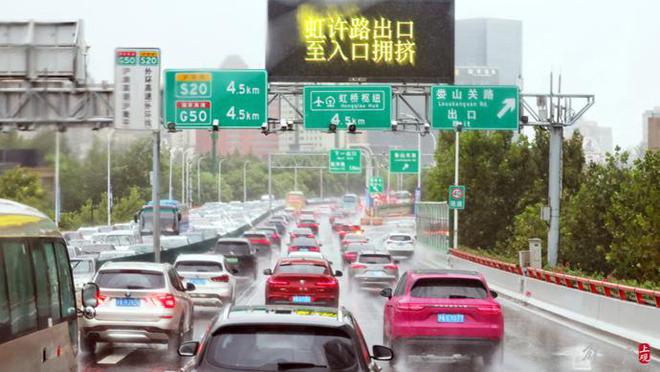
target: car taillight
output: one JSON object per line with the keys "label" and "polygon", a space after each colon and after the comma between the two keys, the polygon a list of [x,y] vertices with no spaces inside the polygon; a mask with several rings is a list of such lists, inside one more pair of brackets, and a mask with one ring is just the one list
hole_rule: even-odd
{"label": "car taillight", "polygon": [[[354,263],[356,264],[352,264],[351,267],[353,269],[366,269],[367,266],[362,264],[360,264]],[[346,255],[349,255],[353,252],[351,252]]]}
{"label": "car taillight", "polygon": [[214,282],[229,282],[229,276],[225,274],[224,275],[216,276],[217,277],[212,277],[210,280]]}
{"label": "car taillight", "polygon": [[163,308],[168,309],[173,309],[176,305],[176,301],[175,297],[171,294],[164,294],[160,295],[156,295],[156,296],[152,298],[152,302],[156,305],[162,306]]}
{"label": "car taillight", "polygon": [[489,314],[496,314],[501,312],[501,308],[498,306],[479,306],[477,309],[479,312]]}
{"label": "car taillight", "polygon": [[277,240],[279,239],[279,236],[275,233],[272,234],[272,239]]}
{"label": "car taillight", "polygon": [[296,246],[290,246],[289,249],[290,252],[294,251],[298,251],[300,249]]}
{"label": "car taillight", "polygon": [[268,279],[268,284],[274,286],[284,286],[289,284],[289,282],[285,280],[279,279],[272,277]]}
{"label": "car taillight", "polygon": [[396,306],[399,310],[408,311],[419,311],[424,309],[424,307],[423,305],[419,305],[407,303],[400,303]]}
{"label": "car taillight", "polygon": [[320,248],[318,247],[309,247],[309,251],[312,252],[320,252]]}
{"label": "car taillight", "polygon": [[310,238],[315,238],[315,235],[313,234],[307,234],[307,237]]}
{"label": "car taillight", "polygon": [[316,285],[320,287],[336,287],[338,286],[338,282],[333,278],[330,278],[325,280],[316,282]]}
{"label": "car taillight", "polygon": [[398,271],[398,266],[394,264],[388,264],[384,266],[384,269],[390,271]]}
{"label": "car taillight", "polygon": [[99,306],[104,303],[107,299],[107,296],[103,295],[102,295],[99,293],[97,293],[96,296],[97,302],[97,306]]}

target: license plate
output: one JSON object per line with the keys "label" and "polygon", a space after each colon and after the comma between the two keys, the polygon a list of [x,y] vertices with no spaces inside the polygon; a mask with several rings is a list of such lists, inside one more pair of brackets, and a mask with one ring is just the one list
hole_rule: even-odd
{"label": "license plate", "polygon": [[379,277],[384,277],[387,275],[384,272],[380,271],[375,271],[370,273],[372,273],[372,276]]}
{"label": "license plate", "polygon": [[225,262],[234,264],[239,262],[238,258],[225,258]]}
{"label": "license plate", "polygon": [[205,285],[207,284],[207,280],[205,279],[189,279],[188,282],[189,282],[196,285]]}
{"label": "license plate", "polygon": [[115,299],[116,306],[121,307],[139,307],[141,303],[140,299],[130,298],[119,298]]}
{"label": "license plate", "polygon": [[293,296],[292,301],[292,302],[297,303],[311,303],[311,297],[309,296]]}
{"label": "license plate", "polygon": [[302,252],[309,252],[309,248],[299,248],[299,251]]}
{"label": "license plate", "polygon": [[437,321],[440,323],[463,323],[464,321],[464,314],[438,314],[437,317]]}

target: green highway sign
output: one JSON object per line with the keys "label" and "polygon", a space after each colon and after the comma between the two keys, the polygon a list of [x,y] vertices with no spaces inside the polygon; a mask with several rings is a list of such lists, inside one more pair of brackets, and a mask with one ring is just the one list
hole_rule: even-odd
{"label": "green highway sign", "polygon": [[329,173],[362,173],[361,160],[361,150],[353,149],[347,150],[331,149],[329,155]]}
{"label": "green highway sign", "polygon": [[433,86],[431,90],[431,119],[433,129],[452,130],[460,123],[463,130],[519,130],[519,92],[517,86]]}
{"label": "green highway sign", "polygon": [[370,177],[369,182],[369,192],[372,193],[382,193],[384,188],[383,178],[381,177]]}
{"label": "green highway sign", "polygon": [[461,209],[461,210],[465,208],[465,186],[449,186],[448,193],[448,203],[449,209]]}
{"label": "green highway sign", "polygon": [[419,152],[416,150],[390,150],[390,173],[410,173],[414,174],[418,173],[419,167]]}
{"label": "green highway sign", "polygon": [[379,85],[361,85],[357,86],[343,85],[336,85],[332,86],[304,86],[304,129],[321,130],[328,130],[331,124],[335,124],[337,129],[343,129],[347,130],[350,125],[355,125],[357,130],[376,130],[389,129],[391,125],[391,108],[392,90],[391,86]]}
{"label": "green highway sign", "polygon": [[164,126],[174,122],[176,129],[211,129],[215,121],[220,128],[260,128],[267,119],[267,74],[265,70],[221,70],[214,69],[210,70],[165,70],[164,103]]}

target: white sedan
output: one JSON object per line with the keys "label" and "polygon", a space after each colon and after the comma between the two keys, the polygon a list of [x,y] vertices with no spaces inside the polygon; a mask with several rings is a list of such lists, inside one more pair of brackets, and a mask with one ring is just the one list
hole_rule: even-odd
{"label": "white sedan", "polygon": [[399,232],[393,232],[395,233],[390,233],[385,241],[385,248],[388,253],[393,257],[397,259],[404,258],[408,258],[414,254],[415,246],[415,236],[409,233]]}
{"label": "white sedan", "polygon": [[226,268],[223,255],[214,254],[180,254],[175,261],[174,266],[179,276],[182,277],[184,282],[195,284],[195,290],[187,292],[190,296],[196,305],[214,305],[221,306],[234,301],[235,295],[235,285],[236,281],[234,275]]}

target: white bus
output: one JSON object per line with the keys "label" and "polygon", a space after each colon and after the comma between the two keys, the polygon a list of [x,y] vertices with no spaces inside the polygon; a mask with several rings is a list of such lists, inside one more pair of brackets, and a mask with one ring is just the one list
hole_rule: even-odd
{"label": "white bus", "polygon": [[65,242],[59,233],[55,224],[46,216],[33,208],[0,198],[0,371],[77,371],[78,331],[75,293],[70,263]]}

